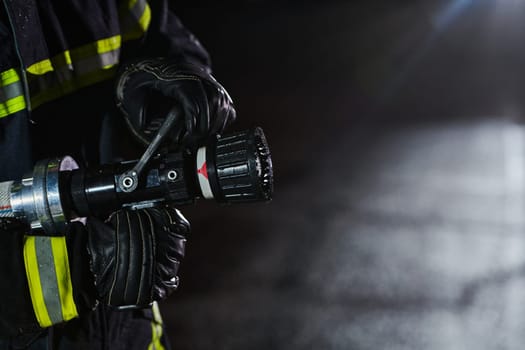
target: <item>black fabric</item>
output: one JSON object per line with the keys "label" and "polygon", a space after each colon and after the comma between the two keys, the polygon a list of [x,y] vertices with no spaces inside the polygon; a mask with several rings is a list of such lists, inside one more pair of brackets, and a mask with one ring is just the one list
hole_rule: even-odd
{"label": "black fabric", "polygon": [[147,34],[145,40],[140,49],[131,59],[141,58],[162,57],[168,57],[177,60],[183,60],[188,61],[211,70],[212,62],[208,52],[190,30],[188,30],[177,16],[169,8],[168,1],[164,0],[152,0],[150,4],[152,16],[152,20]]}
{"label": "black fabric", "polygon": [[96,299],[96,291],[94,283],[94,279],[91,273],[89,263],[89,256],[87,248],[88,234],[87,230],[81,222],[76,221],[68,224],[66,235],[67,248],[68,252],[70,274],[73,290],[73,295],[78,314],[83,315],[87,314],[95,309],[98,303]]}
{"label": "black fabric", "polygon": [[[151,308],[146,308],[134,310],[118,310],[100,304],[96,309],[69,322],[55,326],[45,331],[25,334],[15,338],[0,337],[0,350],[14,350],[18,349],[31,350],[146,350],[152,339],[152,326],[155,322]],[[163,330],[160,342],[166,350],[170,350],[171,346],[166,333],[166,328],[162,325]]]}
{"label": "black fabric", "polygon": [[111,37],[120,33],[118,10],[118,1],[112,0],[87,1],[83,0],[38,0],[37,3],[41,20],[42,30],[43,37],[46,39],[50,55],[53,56],[65,50],[81,46],[92,42],[96,39],[106,38]]}
{"label": "black fabric", "polygon": [[2,167],[0,171],[0,181],[17,180],[22,178],[26,173],[30,172],[33,166],[32,145],[29,128],[28,113],[24,110],[4,118],[0,118],[0,163]]}
{"label": "black fabric", "polygon": [[15,47],[12,38],[12,32],[4,6],[0,3],[0,41],[1,45],[0,58],[0,72],[4,71],[10,68],[19,67],[19,63],[17,58],[16,53]]}
{"label": "black fabric", "polygon": [[[63,350],[146,350],[152,339],[152,324],[154,320],[151,308],[147,308],[132,310],[119,310],[100,304],[97,309],[88,315],[53,328],[51,340],[52,349]],[[171,349],[165,329],[164,328],[161,342],[166,350]]]}
{"label": "black fabric", "polygon": [[81,166],[98,165],[100,161],[100,153],[104,151],[100,149],[100,142],[102,123],[107,111],[112,108],[112,86],[110,82],[103,82],[83,89],[78,93],[66,96],[51,103],[43,105],[32,113],[32,118],[34,122],[29,124],[30,136],[33,147],[32,151],[34,160],[67,155],[72,156]]}
{"label": "black fabric", "polygon": [[44,36],[41,27],[39,15],[36,0],[5,0],[4,2],[9,12],[9,19],[16,36],[18,49],[22,57],[25,58],[24,64],[29,65],[50,56],[49,54]]}
{"label": "black fabric", "polygon": [[32,306],[26,275],[23,254],[23,249],[24,235],[27,229],[23,226],[10,229],[0,228],[0,246],[4,249],[9,249],[4,253],[0,254],[0,275],[3,281],[0,285],[0,337],[15,336],[25,333],[27,337],[31,338],[40,333],[41,329],[38,325]]}

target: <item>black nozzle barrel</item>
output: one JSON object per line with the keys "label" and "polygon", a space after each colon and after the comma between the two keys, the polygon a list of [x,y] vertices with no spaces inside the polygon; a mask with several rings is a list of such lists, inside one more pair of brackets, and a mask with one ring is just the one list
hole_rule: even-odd
{"label": "black nozzle barrel", "polygon": [[[259,201],[268,201],[272,199],[273,191],[273,169],[270,151],[263,130],[259,127],[224,136],[209,144],[206,148],[206,166],[205,170],[202,163],[203,157],[197,156],[197,172],[204,198],[212,198],[221,203],[235,203]],[[201,148],[198,152],[203,152]]]}
{"label": "black nozzle barrel", "polygon": [[131,161],[106,165],[94,169],[75,170],[64,175],[62,181],[62,187],[68,194],[68,204],[77,215],[84,216],[93,215],[104,216],[125,206],[137,207],[150,205],[161,202],[176,205],[190,204],[197,198],[211,199],[224,204],[264,201],[271,201],[273,193],[273,172],[270,151],[263,130],[259,127],[215,138],[205,146],[199,148],[195,153],[182,151],[178,153],[165,154],[154,157],[147,164],[135,190],[131,192],[124,192],[119,189],[118,182],[119,176],[133,167],[136,161]]}

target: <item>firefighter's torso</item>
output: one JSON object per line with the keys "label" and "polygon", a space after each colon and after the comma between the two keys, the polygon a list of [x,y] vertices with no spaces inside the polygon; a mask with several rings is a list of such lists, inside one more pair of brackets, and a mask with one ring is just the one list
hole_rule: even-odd
{"label": "firefighter's torso", "polygon": [[89,85],[105,80],[112,76],[119,61],[123,45],[127,42],[142,38],[148,27],[151,18],[149,6],[145,0],[127,0],[123,1],[109,0],[2,0],[0,8],[0,82],[0,119],[21,111],[34,109],[41,105]]}

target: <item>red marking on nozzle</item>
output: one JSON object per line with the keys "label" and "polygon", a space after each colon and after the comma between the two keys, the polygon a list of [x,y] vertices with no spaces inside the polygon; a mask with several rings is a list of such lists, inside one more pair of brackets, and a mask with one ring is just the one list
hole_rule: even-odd
{"label": "red marking on nozzle", "polygon": [[208,179],[208,176],[206,163],[205,161],[200,169],[198,169],[198,173],[202,175],[207,179]]}

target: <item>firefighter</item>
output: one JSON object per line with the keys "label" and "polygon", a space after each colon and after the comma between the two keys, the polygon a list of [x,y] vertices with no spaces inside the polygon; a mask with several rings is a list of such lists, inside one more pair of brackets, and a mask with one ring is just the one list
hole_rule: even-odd
{"label": "firefighter", "polygon": [[[0,11],[0,181],[17,180],[32,170],[35,162],[43,158],[70,155],[83,167],[134,157],[149,143],[166,108],[176,107],[182,113],[170,133],[170,143],[190,147],[223,131],[236,117],[234,105],[229,95],[213,76],[208,52],[176,16],[166,0],[2,0]],[[137,210],[122,209],[105,218],[90,217],[69,223],[66,235],[52,237],[30,234],[30,228],[17,220],[0,218],[0,349],[169,349],[169,343],[157,302],[166,299],[178,286],[179,265],[183,259],[190,225],[179,209],[164,206]]]}

